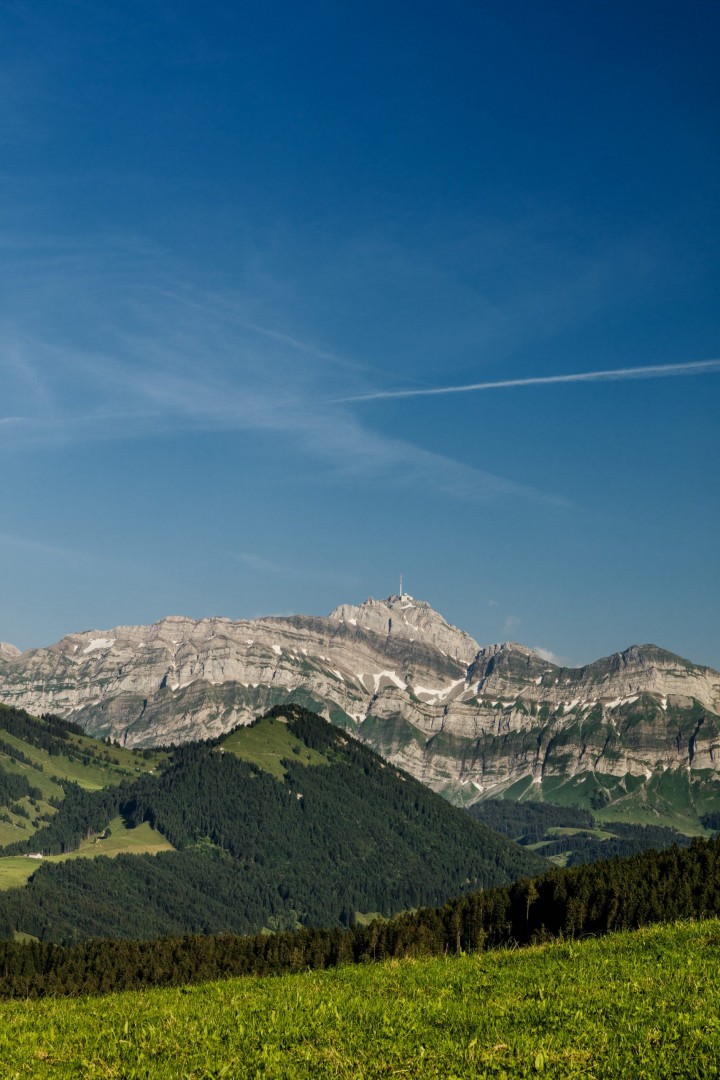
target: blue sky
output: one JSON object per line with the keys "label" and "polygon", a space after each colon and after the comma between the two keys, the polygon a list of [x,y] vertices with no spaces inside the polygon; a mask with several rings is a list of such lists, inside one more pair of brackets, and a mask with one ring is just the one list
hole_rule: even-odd
{"label": "blue sky", "polygon": [[[50,643],[66,632],[153,621],[167,614],[251,616],[293,612],[325,614],[337,604],[395,592],[401,571],[407,587],[484,643],[513,638],[575,664],[647,640],[720,668],[718,533],[720,82],[716,57],[720,9],[706,2],[576,2],[265,4],[0,0],[0,638],[25,648]],[[639,369],[647,376],[545,381],[548,377]],[[436,394],[414,392],[499,382],[513,385]]]}

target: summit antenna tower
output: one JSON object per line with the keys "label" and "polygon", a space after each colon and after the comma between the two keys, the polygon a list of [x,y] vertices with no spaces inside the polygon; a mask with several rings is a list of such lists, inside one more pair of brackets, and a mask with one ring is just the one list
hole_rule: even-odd
{"label": "summit antenna tower", "polygon": [[402,599],[403,595],[403,578],[402,573],[400,576],[399,593],[400,598]]}

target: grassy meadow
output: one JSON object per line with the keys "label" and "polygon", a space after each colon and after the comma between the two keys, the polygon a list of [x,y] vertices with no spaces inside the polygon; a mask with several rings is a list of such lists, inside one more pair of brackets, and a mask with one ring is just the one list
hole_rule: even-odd
{"label": "grassy meadow", "polygon": [[120,815],[110,822],[105,835],[96,836],[82,841],[76,850],[59,855],[45,855],[41,861],[23,856],[0,856],[0,891],[25,885],[32,874],[42,865],[58,863],[79,858],[94,858],[98,856],[114,857],[120,854],[156,854],[161,851],[173,850],[172,844],[146,821],[132,829],[126,826]]}
{"label": "grassy meadow", "polygon": [[98,998],[0,1002],[0,1054],[4,1080],[35,1078],[186,1078],[196,1080],[224,1077],[327,1078],[503,1078],[548,1076],[554,1078],[704,1078],[720,1076],[720,921],[712,920],[619,933],[605,938],[438,959],[415,959],[270,978],[248,978],[181,989],[125,993]]}
{"label": "grassy meadow", "polygon": [[277,717],[266,717],[251,726],[238,728],[223,740],[220,748],[222,752],[229,752],[269,773],[279,780],[283,780],[287,771],[281,762],[287,759],[294,760],[303,765],[327,765],[331,763],[327,756],[305,745],[303,741],[291,732],[285,721]]}
{"label": "grassy meadow", "polygon": [[[88,791],[97,791],[153,772],[167,757],[166,753],[156,751],[147,758],[141,753],[116,746],[109,747],[90,737],[69,732],[63,741],[56,740],[52,753],[27,737],[22,737],[3,727],[3,720],[13,716],[13,710],[0,705],[0,771],[24,778],[40,795],[36,798],[23,797],[13,800],[13,804],[0,807],[0,847],[29,839],[42,827],[42,819],[54,815],[58,804],[65,796],[64,783],[71,782]],[[0,867],[0,889],[15,884],[7,867]]]}

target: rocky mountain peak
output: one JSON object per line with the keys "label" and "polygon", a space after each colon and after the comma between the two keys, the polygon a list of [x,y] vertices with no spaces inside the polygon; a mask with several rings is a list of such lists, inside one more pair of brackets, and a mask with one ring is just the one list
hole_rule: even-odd
{"label": "rocky mountain peak", "polygon": [[[477,660],[485,659],[502,654],[509,656],[513,654],[529,658],[541,659],[535,651],[519,643],[508,641],[496,643],[481,648],[477,656]],[[547,665],[547,661],[541,661]]]}
{"label": "rocky mountain peak", "polygon": [[70,634],[54,645],[21,653],[9,645],[0,646],[0,701],[37,713],[50,712],[71,717],[88,731],[135,747],[213,737],[251,720],[279,702],[297,701],[340,723],[400,767],[462,803],[509,791],[529,798],[596,800],[619,799],[654,800],[661,815],[670,805],[658,778],[668,769],[681,771],[689,798],[706,775],[709,794],[720,803],[720,674],[653,645],[634,645],[576,669],[557,665],[524,646],[510,641],[483,647],[424,602],[402,592],[386,598],[339,606],[326,618],[299,615],[236,621],[221,617],[197,619],[174,615],[147,626],[125,626]]}
{"label": "rocky mountain peak", "polygon": [[563,673],[572,679],[581,681],[587,677],[608,679],[625,678],[625,680],[654,678],[661,681],[702,677],[708,673],[716,675],[711,669],[700,666],[654,644],[632,645],[620,652],[613,653],[579,669],[563,669]]}
{"label": "rocky mountain peak", "polygon": [[654,644],[645,644],[643,645],[632,645],[619,654],[614,654],[613,659],[617,658],[617,667],[676,667],[680,664],[685,670],[694,669],[701,670],[697,665],[677,655]]}
{"label": "rocky mountain peak", "polygon": [[4,642],[0,642],[0,657],[8,659],[13,659],[21,655],[21,650],[12,644]]}
{"label": "rocky mountain peak", "polygon": [[463,631],[449,623],[425,601],[416,599],[407,593],[392,595],[386,599],[369,598],[360,605],[344,604],[335,609],[328,617],[330,622],[343,623],[390,637],[400,638],[411,641],[420,640],[465,664],[470,664],[480,649],[479,644]]}
{"label": "rocky mountain peak", "polygon": [[506,682],[520,690],[530,681],[534,683],[556,669],[553,665],[525,646],[512,642],[505,642],[488,646],[480,650],[469,668],[467,679],[470,684],[477,682],[479,691],[483,691],[492,676],[494,686],[503,686]]}

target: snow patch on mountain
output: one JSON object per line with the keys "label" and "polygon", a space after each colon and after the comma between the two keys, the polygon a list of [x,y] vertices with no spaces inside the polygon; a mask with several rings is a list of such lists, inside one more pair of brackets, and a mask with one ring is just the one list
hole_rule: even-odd
{"label": "snow patch on mountain", "polygon": [[93,638],[85,647],[82,651],[83,656],[93,651],[108,649],[114,645],[116,638],[102,638]]}

